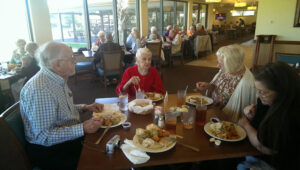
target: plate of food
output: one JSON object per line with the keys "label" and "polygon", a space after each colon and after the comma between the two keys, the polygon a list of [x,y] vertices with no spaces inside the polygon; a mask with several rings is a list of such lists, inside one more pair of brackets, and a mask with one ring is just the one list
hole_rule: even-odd
{"label": "plate of food", "polygon": [[213,100],[210,98],[205,96],[199,95],[190,95],[192,96],[187,96],[186,99],[186,103],[193,105],[196,105],[201,104],[201,101],[203,105],[209,105],[213,103]]}
{"label": "plate of food", "polygon": [[140,128],[136,129],[136,133],[134,137],[133,138],[133,144],[138,148],[146,152],[153,153],[158,153],[167,151],[173,148],[176,144],[176,138],[171,136],[169,132],[165,130],[160,128],[156,125],[155,124],[151,124],[146,127],[146,129]]}
{"label": "plate of food", "polygon": [[126,121],[127,120],[127,116],[124,114],[118,111],[119,112],[107,113],[108,112],[96,113],[94,111],[93,116],[98,118],[102,118],[104,122],[103,121],[103,126],[101,126],[101,128],[105,128],[110,124],[112,125],[109,127],[115,127],[120,125]]}
{"label": "plate of food", "polygon": [[210,122],[204,125],[204,131],[210,136],[217,139],[229,142],[235,142],[240,141],[246,138],[247,135],[244,129],[238,125],[234,123],[226,121],[221,121],[214,123]]}
{"label": "plate of food", "polygon": [[163,100],[164,96],[162,94],[153,92],[147,92],[145,93],[146,99],[149,99],[153,101],[153,102],[157,102]]}

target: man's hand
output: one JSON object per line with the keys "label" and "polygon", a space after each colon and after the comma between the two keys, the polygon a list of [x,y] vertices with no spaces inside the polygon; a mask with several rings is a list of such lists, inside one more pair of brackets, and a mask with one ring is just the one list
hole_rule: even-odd
{"label": "man's hand", "polygon": [[104,106],[103,104],[95,103],[88,105],[84,105],[83,108],[84,109],[94,112],[101,112],[103,110]]}
{"label": "man's hand", "polygon": [[102,126],[103,120],[99,118],[92,118],[83,122],[83,130],[85,134],[89,133],[93,133],[97,132],[98,129]]}

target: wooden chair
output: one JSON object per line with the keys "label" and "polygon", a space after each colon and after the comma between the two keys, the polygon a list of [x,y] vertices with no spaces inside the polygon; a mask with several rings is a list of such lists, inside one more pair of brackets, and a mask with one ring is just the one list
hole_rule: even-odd
{"label": "wooden chair", "polygon": [[296,69],[299,74],[300,72],[300,65],[299,67],[300,61],[300,54],[286,53],[282,53],[276,52],[275,54],[277,61],[280,61],[286,63],[290,65]]}
{"label": "wooden chair", "polygon": [[105,89],[107,86],[107,77],[119,77],[118,82],[122,79],[123,68],[123,64],[122,62],[124,54],[125,53],[121,50],[118,50],[114,51],[105,51],[101,52],[102,60],[102,68],[97,68],[98,74],[99,72],[100,77],[103,77],[103,81]]}
{"label": "wooden chair", "polygon": [[1,149],[0,155],[1,159],[0,160],[0,169],[32,169],[31,166],[29,159],[25,150],[26,146],[26,142],[23,123],[22,119],[20,114],[19,101],[5,111],[0,115],[0,151]]}
{"label": "wooden chair", "polygon": [[180,51],[176,53],[172,54],[170,54],[170,58],[171,64],[170,62],[171,66],[173,66],[174,58],[176,57],[180,58],[181,63],[183,66],[184,62],[184,57],[183,59],[184,55],[183,52],[184,54],[184,49],[185,43],[186,42],[182,41]]}
{"label": "wooden chair", "polygon": [[161,58],[162,42],[160,41],[158,42],[146,42],[146,47],[151,51],[152,55],[152,65],[159,71],[161,71],[162,60]]}

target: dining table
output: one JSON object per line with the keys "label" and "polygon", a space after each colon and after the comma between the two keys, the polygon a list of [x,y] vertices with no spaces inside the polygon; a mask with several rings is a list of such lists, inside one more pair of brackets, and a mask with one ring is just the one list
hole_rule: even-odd
{"label": "dining table", "polygon": [[[127,169],[141,167],[147,167],[172,164],[213,160],[242,157],[247,156],[253,156],[261,154],[250,144],[247,138],[243,140],[235,142],[228,142],[222,141],[220,147],[209,141],[210,137],[204,130],[204,126],[193,125],[195,126],[191,129],[184,129],[181,121],[177,121],[176,128],[176,134],[184,137],[179,141],[181,143],[198,148],[199,152],[197,152],[187,147],[177,144],[172,148],[166,151],[158,153],[148,153],[150,160],[142,164],[134,164],[129,161],[123,153],[121,149],[115,149],[114,154],[109,154],[105,153],[105,147],[107,142],[116,135],[120,135],[122,144],[125,139],[133,140],[137,128],[144,128],[149,124],[153,123],[154,119],[154,112],[146,115],[141,115],[126,111],[127,121],[132,124],[129,130],[126,130],[121,126],[114,127],[109,129],[98,146],[96,148],[94,144],[104,131],[106,129],[102,128],[95,133],[86,135],[83,146],[78,165],[78,170],[91,169]],[[220,109],[216,106],[208,106],[206,122],[209,122],[210,118],[216,116],[222,120],[226,120],[226,116],[223,115]],[[164,105],[168,107],[177,106],[177,94],[168,94],[168,105],[162,103],[165,103],[161,101],[155,104],[157,106],[162,106]],[[118,97],[113,98],[104,98],[96,99],[95,102],[106,104],[112,104],[118,102]],[[186,95],[202,95],[199,93],[192,93]]]}

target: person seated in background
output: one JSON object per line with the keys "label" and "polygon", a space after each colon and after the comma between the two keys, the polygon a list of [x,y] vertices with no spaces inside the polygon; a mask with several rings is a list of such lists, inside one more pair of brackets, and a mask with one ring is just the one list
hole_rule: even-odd
{"label": "person seated in background", "polygon": [[197,26],[194,25],[190,26],[190,28],[188,32],[187,31],[187,36],[190,37],[195,33],[196,27]]}
{"label": "person seated in background", "polygon": [[147,40],[149,40],[151,35],[155,35],[157,37],[155,38],[161,40],[161,36],[158,34],[157,29],[155,26],[152,26],[151,29],[150,34],[147,35]]}
{"label": "person seated in background", "polygon": [[25,49],[26,41],[23,39],[18,39],[16,43],[17,49],[14,50],[12,56],[11,61],[10,59],[10,64],[21,64],[21,59],[26,53]]}
{"label": "person seated in background", "polygon": [[120,92],[124,93],[128,93],[129,98],[130,97],[135,97],[136,93],[136,90],[142,90],[145,92],[155,92],[163,94],[165,93],[161,78],[157,70],[151,66],[152,53],[151,52],[148,48],[139,48],[136,54],[136,65],[133,66],[126,69],[123,75],[122,80],[118,85],[116,89],[117,94],[121,93]]}
{"label": "person seated in background", "polygon": [[139,30],[135,27],[133,27],[131,32],[129,36],[127,38],[126,42],[126,46],[132,47],[131,48],[131,52],[136,53],[137,49],[141,47],[141,43],[142,39],[140,38],[140,34]]}
{"label": "person seated in background", "polygon": [[168,25],[166,30],[163,34],[163,36],[168,37],[169,35],[169,31],[173,29],[172,25]]}
{"label": "person seated in background", "polygon": [[101,45],[102,44],[104,44],[106,40],[105,37],[105,32],[103,31],[99,31],[97,35],[98,35],[99,38],[93,43],[92,47],[92,51],[97,51],[98,49]]}
{"label": "person seated in background", "polygon": [[[161,41],[161,39],[158,39],[156,35],[157,34],[150,34],[150,36],[148,40],[146,41],[149,42],[157,42],[157,43]],[[165,61],[164,53],[163,48],[164,47],[162,43],[161,56],[162,61]]]}
{"label": "person seated in background", "polygon": [[75,62],[72,51],[66,44],[51,41],[44,44],[39,50],[37,57],[41,70],[27,82],[21,91],[20,98],[20,112],[24,126],[25,137],[27,141],[27,153],[34,167],[38,167],[42,169],[76,169],[82,147],[83,135],[89,133],[95,133],[102,125],[102,119],[96,118],[92,118],[83,122],[80,121],[79,111],[84,110],[95,112],[101,112],[103,108],[103,104],[94,103],[90,105],[80,104],[82,105],[74,105],[72,93],[68,87],[67,82],[68,78],[75,74]]}
{"label": "person seated in background", "polygon": [[182,28],[180,32],[181,37],[182,36],[186,36],[187,34],[187,27],[186,26],[182,26]]}
{"label": "person seated in background", "polygon": [[181,50],[181,46],[182,42],[181,35],[177,33],[176,35],[176,32],[173,30],[171,30],[169,34],[169,38],[171,41],[172,46],[171,50],[171,54],[174,54],[180,51]]}
{"label": "person seated in background", "polygon": [[179,26],[178,25],[174,25],[173,28],[174,31],[177,35],[179,32]]}
{"label": "person seated in background", "polygon": [[97,68],[98,67],[103,68],[103,64],[102,59],[101,52],[108,51],[122,50],[119,44],[113,42],[113,38],[111,33],[106,33],[105,36],[106,42],[101,45],[98,49],[94,55],[94,62]]}
{"label": "person seated in background", "polygon": [[218,63],[219,71],[210,83],[204,82],[200,82],[196,83],[196,87],[200,90],[206,91],[210,92],[215,104],[221,106],[222,110],[227,117],[230,121],[237,122],[242,114],[243,108],[251,104],[256,102],[254,78],[252,74],[249,70],[244,64],[244,57],[245,55],[243,49],[238,45],[231,45],[222,47],[218,50],[216,54],[218,59]]}
{"label": "person seated in background", "polygon": [[242,18],[238,19],[240,20],[240,27],[243,28],[245,27],[245,22]]}
{"label": "person seated in background", "polygon": [[300,101],[300,78],[295,69],[284,63],[280,62],[272,63],[266,65],[255,74],[255,84],[257,91],[257,104],[252,104],[244,109],[244,116],[239,120],[239,124],[246,130],[248,138],[252,145],[258,150],[265,155],[260,159],[250,156],[246,156],[246,161],[238,165],[237,169],[240,170],[256,168],[254,169],[300,169],[300,157],[299,153],[300,149],[299,141],[300,121],[300,109],[299,105]]}
{"label": "person seated in background", "polygon": [[205,30],[202,24],[198,23],[196,26],[196,30],[194,34],[191,36],[190,35],[190,40],[194,40],[197,36],[208,35],[208,34]]}
{"label": "person seated in background", "polygon": [[40,69],[34,56],[35,56],[35,53],[38,48],[38,46],[36,43],[32,42],[29,43],[25,46],[26,52],[25,56],[21,58],[22,63],[22,67],[21,68],[18,72],[11,80],[11,91],[14,98],[15,102],[19,101],[19,95],[21,90],[23,86],[30,78],[36,74],[39,70]]}

